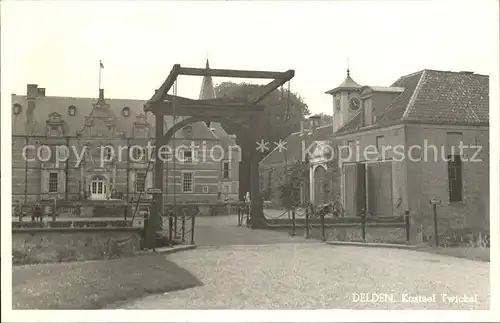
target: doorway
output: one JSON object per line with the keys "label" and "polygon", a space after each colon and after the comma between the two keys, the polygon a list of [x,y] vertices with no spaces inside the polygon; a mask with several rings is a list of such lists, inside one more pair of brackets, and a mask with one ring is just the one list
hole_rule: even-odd
{"label": "doorway", "polygon": [[93,177],[91,182],[89,185],[89,190],[91,199],[96,200],[101,200],[106,199],[107,194],[106,187],[107,182],[105,178],[102,176],[98,175]]}

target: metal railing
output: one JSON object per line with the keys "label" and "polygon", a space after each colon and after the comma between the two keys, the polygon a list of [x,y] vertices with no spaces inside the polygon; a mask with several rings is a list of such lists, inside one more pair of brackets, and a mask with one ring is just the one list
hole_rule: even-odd
{"label": "metal railing", "polygon": [[167,216],[166,217],[168,221],[168,229],[167,227],[169,241],[172,243],[177,242],[183,244],[189,241],[190,244],[194,244],[195,240],[195,224],[196,218],[199,213],[199,205],[191,205],[188,204],[184,205],[178,205],[167,208],[166,212]]}
{"label": "metal railing", "polygon": [[269,228],[288,227],[290,236],[295,236],[298,228],[304,229],[304,237],[307,239],[311,238],[313,229],[319,228],[319,238],[323,241],[327,240],[326,234],[328,229],[335,229],[358,228],[361,232],[361,238],[363,242],[367,242],[367,233],[370,228],[393,228],[405,230],[405,237],[406,243],[410,243],[410,231],[411,221],[409,211],[405,211],[404,215],[390,216],[374,216],[362,209],[356,216],[337,216],[327,217],[328,213],[321,209],[315,210],[312,204],[310,203],[303,207],[295,206],[285,212],[291,211],[291,218],[274,217],[265,219]]}

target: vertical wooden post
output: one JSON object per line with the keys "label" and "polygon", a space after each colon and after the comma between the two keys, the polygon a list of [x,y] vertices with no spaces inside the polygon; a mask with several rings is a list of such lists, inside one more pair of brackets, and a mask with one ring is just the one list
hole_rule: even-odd
{"label": "vertical wooden post", "polygon": [[[173,223],[174,221],[173,227],[174,233],[174,237],[176,237],[178,233],[178,214],[176,211],[174,214],[174,218]],[[181,216],[185,216],[185,210],[183,210],[183,214],[182,212]]]}
{"label": "vertical wooden post", "polygon": [[312,207],[308,206],[306,210],[305,217],[305,238],[308,239],[309,239],[309,220],[310,210],[312,210]]}
{"label": "vertical wooden post", "polygon": [[437,210],[437,205],[433,203],[432,205],[434,224],[434,230],[436,247],[439,247],[439,238],[438,227]]}
{"label": "vertical wooden post", "polygon": [[[25,175],[24,182],[25,180],[24,191],[24,204],[28,203],[27,202],[27,198],[28,174],[28,158],[26,155],[25,162]],[[29,138],[28,135],[25,139],[25,147],[27,147],[29,142]]]}
{"label": "vertical wooden post", "polygon": [[405,218],[406,236],[407,244],[410,244],[410,217],[408,209],[406,212],[405,210]]}
{"label": "vertical wooden post", "polygon": [[[131,138],[127,137],[127,152],[126,171],[127,171],[126,178],[126,196],[127,206],[130,200],[130,139]],[[85,190],[85,186],[83,189]],[[82,170],[84,169],[82,168],[81,168]]]}
{"label": "vertical wooden post", "polygon": [[241,212],[241,206],[238,206],[238,226],[241,226],[242,225]]}
{"label": "vertical wooden post", "polygon": [[191,219],[192,220],[191,225],[191,244],[194,244],[195,228],[195,220],[196,216],[194,214]]}
{"label": "vertical wooden post", "polygon": [[296,225],[295,221],[296,217],[296,209],[294,208],[292,208],[292,227],[291,236],[295,236],[296,234]]}
{"label": "vertical wooden post", "polygon": [[[185,218],[186,218],[185,214],[183,214],[182,219],[182,233],[181,231],[182,237],[182,243],[186,242],[185,241]],[[194,215],[193,216],[194,218]]]}
{"label": "vertical wooden post", "polygon": [[364,209],[361,210],[362,224],[362,238],[363,242],[366,242],[366,210]]}
{"label": "vertical wooden post", "polygon": [[260,158],[258,153],[255,149],[255,144],[250,146],[252,150],[251,153],[251,178],[250,182],[251,188],[250,190],[251,194],[251,204],[250,213],[251,224],[252,228],[265,228],[266,226],[265,218],[263,212],[263,203],[260,192],[260,186],[259,179],[260,181],[259,168],[259,160]]}
{"label": "vertical wooden post", "polygon": [[250,227],[250,209],[251,207],[249,203],[247,203],[245,208],[246,214],[246,226],[249,227]]}
{"label": "vertical wooden post", "polygon": [[168,217],[169,225],[169,242],[172,246],[173,244],[173,216],[172,212],[176,212],[176,210],[174,209],[169,213]]}
{"label": "vertical wooden post", "polygon": [[321,237],[322,241],[326,241],[325,230],[325,212],[321,212]]}
{"label": "vertical wooden post", "polygon": [[[69,161],[70,153],[68,153],[68,154],[65,165],[65,193],[64,191],[65,197],[65,201],[68,201],[68,194],[69,176]],[[69,151],[69,137],[66,137],[66,147]]]}

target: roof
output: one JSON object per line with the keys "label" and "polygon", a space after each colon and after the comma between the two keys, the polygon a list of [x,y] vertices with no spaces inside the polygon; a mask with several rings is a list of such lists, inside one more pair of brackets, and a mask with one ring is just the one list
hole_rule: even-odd
{"label": "roof", "polygon": [[340,85],[333,89],[326,92],[328,94],[333,94],[339,91],[344,90],[356,90],[361,89],[362,86],[354,81],[351,77],[350,75],[350,71],[348,69],[346,78]]}
{"label": "roof", "polygon": [[[211,134],[216,138],[218,138],[222,146],[226,148],[232,146],[236,144],[235,140],[226,132],[220,123],[216,122],[205,122],[206,126],[212,129]],[[211,76],[206,76],[206,74],[203,78],[200,92],[199,99],[216,99],[216,94],[212,78]],[[206,61],[206,69],[210,69],[208,58]]]}
{"label": "roof", "polygon": [[[99,98],[45,96],[43,90],[36,98],[36,104],[33,113],[34,127],[31,135],[45,136],[46,121],[53,112],[58,113],[63,122],[64,134],[68,136],[74,136],[85,127],[86,117],[91,115],[115,119],[116,132],[123,132],[128,137],[133,137],[133,126],[137,119],[143,117],[150,127],[149,137],[154,139],[154,116],[151,112],[144,113],[143,108],[147,100],[119,99],[112,99],[104,98],[104,92],[101,88]],[[18,103],[22,108],[20,115],[12,114],[12,134],[17,135],[26,135],[25,123],[28,106],[27,96],[13,94],[11,98],[13,106]],[[235,142],[218,123],[214,125],[218,130],[218,136],[214,135],[204,122],[192,123],[192,134],[194,138],[206,139],[219,138],[220,141]],[[204,77],[199,97],[206,98],[211,95],[216,96],[211,77]],[[173,116],[164,116],[164,124],[165,130],[173,126]],[[69,106],[75,106],[76,114],[72,116],[69,113]],[[123,108],[129,107],[129,115],[124,117]],[[183,138],[183,131],[176,132],[176,138]],[[98,103],[106,107],[94,106]],[[209,67],[207,59],[207,68]]]}
{"label": "roof", "polygon": [[[405,90],[389,105],[378,119],[377,124],[393,123],[400,121],[406,121],[426,123],[449,124],[487,124],[489,120],[489,76],[467,72],[457,72],[430,70],[426,69],[415,73],[404,76],[393,83],[390,87],[401,87]],[[353,131],[361,127],[361,113],[359,112],[338,130],[337,134]]]}
{"label": "roof", "polygon": [[[216,97],[215,90],[211,76],[204,76],[202,82],[199,98],[200,99],[215,99]],[[206,65],[206,69],[209,69],[209,62],[207,58]]]}
{"label": "roof", "polygon": [[373,92],[393,92],[400,93],[404,91],[405,89],[402,87],[392,87],[372,86],[365,86],[362,88],[362,92],[365,89],[369,89]]}
{"label": "roof", "polygon": [[[61,115],[64,131],[66,136],[74,136],[85,127],[86,116],[104,113],[103,109],[94,109],[94,105],[97,101],[97,98],[72,97],[47,96],[36,98],[36,106],[33,112],[33,120],[35,120],[35,125],[33,131],[30,135],[34,135],[45,136],[46,119],[49,119],[49,115],[55,112]],[[115,99],[105,99],[106,104],[108,104],[109,115],[115,117],[116,132],[124,132],[126,136],[132,137],[134,122],[142,115],[149,124],[151,129],[148,137],[154,138],[154,114],[143,112],[143,107],[147,100]],[[20,104],[23,108],[19,115],[12,114],[12,133],[15,135],[26,135],[25,127],[26,113],[28,102],[25,95],[12,95],[12,104]],[[213,138],[213,136],[206,126],[202,123],[197,123],[192,125],[193,131],[193,136],[200,138]],[[165,129],[172,126],[174,119],[170,116],[165,116]],[[68,108],[71,106],[76,107],[76,114],[73,116],[69,115]],[[122,112],[125,107],[129,108],[129,116],[125,117]],[[176,135],[177,139],[182,136],[182,132],[178,131]]]}

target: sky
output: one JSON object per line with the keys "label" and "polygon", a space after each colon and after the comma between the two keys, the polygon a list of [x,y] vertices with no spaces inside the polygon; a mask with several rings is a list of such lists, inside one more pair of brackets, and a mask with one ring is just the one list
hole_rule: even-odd
{"label": "sky", "polygon": [[[296,73],[291,82],[291,90],[303,96],[312,113],[333,113],[332,98],[324,92],[337,86],[345,79],[348,60],[352,78],[361,85],[388,86],[401,76],[424,69],[471,71],[482,74],[491,74],[498,47],[498,0],[450,1],[373,1],[214,1],[150,1],[12,1],[2,2],[2,47],[8,46],[9,93],[26,94],[26,84],[33,83],[46,88],[46,95],[94,97],[98,95],[99,60],[103,61],[102,84],[107,98],[149,99],[165,79],[174,64],[192,67],[203,67],[208,56],[211,68],[283,71],[294,69]],[[178,95],[196,98],[199,92],[201,77],[179,77]],[[213,78],[215,83],[231,80],[226,78]]]}

